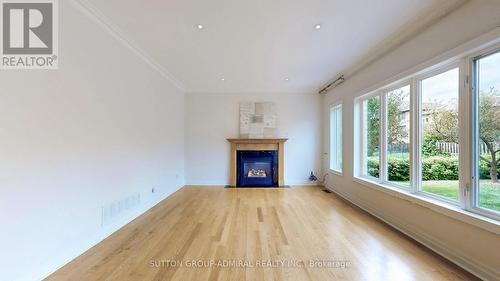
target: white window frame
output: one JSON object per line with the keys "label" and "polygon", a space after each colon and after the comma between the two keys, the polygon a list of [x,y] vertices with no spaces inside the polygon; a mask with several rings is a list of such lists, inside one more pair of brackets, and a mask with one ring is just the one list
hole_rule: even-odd
{"label": "white window frame", "polygon": [[[412,192],[413,182],[412,174],[413,160],[413,150],[412,127],[413,113],[414,111],[412,107],[412,97],[414,94],[414,90],[415,90],[412,79],[407,79],[385,88],[380,91],[383,98],[381,124],[381,137],[382,141],[381,150],[382,157],[381,166],[381,183],[399,189],[406,190]],[[406,188],[403,186],[390,182],[388,178],[388,145],[387,141],[388,115],[388,101],[387,97],[390,92],[407,86],[411,87],[410,88],[410,124],[409,137],[410,141],[409,148],[410,160],[409,158],[410,166],[410,187]]]}
{"label": "white window frame", "polygon": [[[380,91],[377,91],[363,96],[356,101],[359,105],[358,110],[355,110],[359,116],[357,127],[359,130],[358,134],[359,142],[357,146],[360,152],[359,154],[360,160],[355,170],[358,171],[358,176],[367,180],[374,182],[381,183],[381,176],[382,152],[379,153],[379,178],[368,175],[368,172],[366,170],[367,159],[366,154],[366,146],[367,138],[365,134],[365,125],[366,123],[364,109],[364,102],[372,98],[377,97],[379,98],[380,112],[380,120],[382,117],[382,100]],[[382,147],[382,139],[379,140],[380,146],[379,150],[381,151]],[[379,137],[380,139],[382,136],[382,128]]]}
{"label": "white window frame", "polygon": [[[354,162],[358,162],[355,174],[356,177],[387,186],[408,191],[412,188],[413,184],[412,171],[413,140],[411,135],[412,129],[413,111],[411,97],[412,99],[414,87],[412,79],[407,79],[397,82],[373,92],[355,99],[359,110],[355,110],[355,114],[359,115],[357,120],[355,120],[357,134],[355,134],[355,139],[360,137],[361,141],[357,146],[361,149],[361,153],[358,156],[360,160]],[[387,96],[389,92],[406,86],[410,86],[410,162],[410,189],[403,186],[392,183],[388,181],[387,132],[388,121],[387,116],[387,110],[388,106],[387,101]],[[364,102],[373,97],[378,97],[380,106],[380,120],[381,120],[379,136],[380,140],[379,173],[379,178],[369,176],[365,171],[366,167],[365,163],[367,163],[365,149],[366,140],[364,124],[365,124],[364,115]]]}
{"label": "white window frame", "polygon": [[[337,115],[334,116],[335,122],[332,122],[332,114],[336,110],[340,110],[341,121],[340,134],[340,143],[342,148],[344,144],[343,140],[344,136],[343,131],[343,106],[342,102],[338,102],[330,105],[330,111],[329,120],[330,124],[329,147],[329,156],[330,154],[329,162],[329,170],[334,173],[338,175],[342,175],[343,173],[344,163],[343,158],[345,153],[341,153],[341,164],[340,169],[336,169],[332,166],[332,162],[339,157],[337,149],[331,149],[337,147],[337,140],[332,140],[332,135],[336,134],[339,129],[335,126],[339,123],[336,123]],[[333,125],[336,127],[334,132],[332,132]]]}
{"label": "white window frame", "polygon": [[[432,198],[436,200],[445,202],[452,205],[460,206],[464,206],[465,199],[463,197],[463,187],[461,178],[462,174],[464,156],[462,152],[465,150],[465,145],[463,137],[465,133],[462,115],[463,113],[465,90],[463,86],[464,70],[464,60],[457,60],[452,62],[425,72],[419,75],[414,76],[412,80],[416,88],[415,94],[417,98],[413,101],[419,104],[413,104],[414,109],[414,114],[412,114],[414,122],[414,136],[415,145],[414,156],[416,159],[412,168],[414,174],[419,175],[414,178],[415,182],[412,188],[413,193],[426,197]],[[422,167],[421,165],[423,157],[422,153],[423,137],[423,126],[421,118],[422,110],[422,92],[421,81],[441,74],[456,68],[458,68],[459,72],[459,91],[458,95],[459,99],[459,180],[459,197],[457,201],[449,199],[445,197],[423,191],[422,184]]]}
{"label": "white window frame", "polygon": [[[479,166],[476,157],[476,125],[475,101],[476,95],[473,91],[474,61],[479,56],[483,56],[500,51],[500,28],[483,35],[437,57],[363,91],[364,93],[354,99],[354,142],[352,154],[353,181],[357,182],[366,186],[415,203],[498,234],[500,234],[500,212],[494,211],[479,207],[478,202],[479,193],[475,175]],[[459,124],[460,129],[459,180],[459,202],[423,192],[420,182],[421,176],[421,168],[419,164],[421,159],[421,143],[422,133],[420,80],[436,75],[457,67],[459,68]],[[380,179],[362,175],[363,167],[363,102],[374,96],[379,96],[382,106],[382,100],[388,90],[408,85],[409,83],[411,87],[410,94],[410,167],[410,173],[411,191]],[[387,142],[386,132],[381,125],[381,141]],[[388,163],[380,161],[381,168]],[[387,153],[386,149],[381,149],[381,154]]]}
{"label": "white window frame", "polygon": [[[423,127],[421,117],[422,94],[421,83],[424,80],[456,68],[459,68],[459,137],[460,135],[459,171],[463,170],[464,164],[466,156],[462,152],[468,144],[466,138],[468,130],[463,121],[464,103],[467,98],[465,87],[462,87],[466,76],[464,72],[465,64],[465,60],[460,59],[422,72],[407,79],[402,80],[364,96],[361,97],[356,101],[360,103],[361,109],[360,113],[363,114],[362,106],[364,101],[374,96],[379,96],[381,103],[381,125],[380,136],[381,140],[380,159],[380,178],[376,178],[359,173],[355,177],[368,180],[372,182],[409,192],[409,193],[443,202],[452,205],[465,207],[466,198],[464,194],[465,185],[459,183],[459,199],[456,201],[448,198],[423,191],[422,186],[422,168],[420,164],[422,159]],[[402,87],[410,85],[410,189],[403,187],[388,181],[387,171],[388,167],[387,154],[387,93]],[[364,150],[361,154],[362,158],[358,161],[361,166],[361,171],[364,161]],[[358,127],[360,130],[360,135],[364,137],[364,128],[362,124]],[[459,182],[464,183],[461,179],[464,175],[460,172],[460,177]],[[365,140],[361,142],[364,147]]]}
{"label": "white window frame", "polygon": [[467,177],[466,190],[465,194],[467,195],[465,207],[468,210],[483,216],[498,220],[500,220],[500,212],[499,212],[482,207],[479,204],[480,189],[479,182],[479,163],[480,161],[478,156],[479,138],[478,102],[479,94],[475,89],[477,78],[477,72],[475,68],[475,61],[479,59],[493,54],[500,53],[500,44],[494,44],[494,45],[473,53],[466,57],[467,80],[469,81],[468,86],[467,100],[469,107],[467,114],[467,119],[470,120],[469,127],[471,132],[466,140],[470,143],[469,158],[472,160],[467,162]]}

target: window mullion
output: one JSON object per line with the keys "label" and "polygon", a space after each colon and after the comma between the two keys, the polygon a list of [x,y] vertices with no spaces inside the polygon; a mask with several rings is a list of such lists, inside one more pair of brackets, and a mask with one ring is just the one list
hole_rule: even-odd
{"label": "window mullion", "polygon": [[380,127],[380,166],[380,182],[388,182],[388,161],[387,152],[388,148],[387,143],[387,128],[388,128],[387,124],[388,120],[387,115],[387,95],[384,93],[380,93],[380,118],[381,122]]}
{"label": "window mullion", "polygon": [[459,66],[460,79],[459,80],[460,85],[459,90],[459,159],[459,199],[461,207],[465,209],[468,209],[470,205],[471,191],[471,183],[470,179],[472,175],[471,166],[473,157],[470,153],[471,149],[470,150],[471,137],[473,134],[471,123],[471,119],[472,115],[470,114],[471,104],[471,95],[470,95],[468,78],[470,76],[464,59]]}
{"label": "window mullion", "polygon": [[338,139],[338,130],[339,132],[338,123],[338,109],[336,105],[334,113],[334,129],[335,127],[334,133],[334,137],[333,135],[334,141],[334,149],[333,149],[335,153],[334,156],[334,168],[337,172],[339,170],[337,166],[336,166],[338,159],[339,153],[337,149],[338,145],[337,144],[339,140]]}
{"label": "window mullion", "polygon": [[333,169],[334,165],[334,162],[336,158],[336,150],[334,145],[335,141],[335,123],[336,125],[335,111],[334,107],[330,107],[330,135],[329,139],[330,139],[329,143],[330,147],[330,161],[329,166],[330,164],[330,169]]}
{"label": "window mullion", "polygon": [[359,132],[362,139],[360,143],[361,147],[361,160],[359,164],[360,172],[361,175],[367,175],[367,168],[365,164],[367,161],[367,137],[365,133],[364,133],[366,129],[367,123],[367,118],[366,109],[367,111],[366,101],[361,102],[361,111],[360,109],[361,117],[361,123],[360,130]]}
{"label": "window mullion", "polygon": [[421,160],[421,145],[422,141],[421,118],[421,89],[419,81],[416,79],[412,79],[411,100],[410,127],[411,141],[411,192],[416,193],[421,191],[421,177],[422,173]]}

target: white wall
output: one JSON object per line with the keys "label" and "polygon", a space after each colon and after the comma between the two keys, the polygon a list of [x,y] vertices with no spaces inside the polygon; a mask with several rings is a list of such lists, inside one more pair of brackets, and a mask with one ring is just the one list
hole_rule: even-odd
{"label": "white wall", "polygon": [[294,95],[276,94],[186,94],[186,184],[193,185],[225,185],[229,183],[229,170],[230,146],[225,138],[237,138],[239,133],[239,103],[243,101],[265,101],[276,102],[278,114],[278,135],[289,139],[285,146],[285,184],[290,185],[308,184],[307,179],[311,171],[321,171],[320,151],[321,147],[321,97],[317,94],[298,94]]}
{"label": "white wall", "polygon": [[[415,204],[408,201],[365,186],[352,181],[353,151],[353,99],[363,90],[422,63],[478,36],[500,25],[500,1],[490,0],[475,0],[469,2],[464,6],[425,31],[421,34],[347,80],[344,84],[327,94],[324,104],[325,111],[332,102],[342,100],[344,104],[344,176],[338,176],[331,174],[328,181],[328,187],[357,204],[409,234],[415,238],[485,278],[493,280],[500,278],[500,269],[499,265],[500,257],[500,236],[494,233],[460,221]],[[324,130],[328,133],[328,115],[324,114],[325,125]],[[326,140],[323,151],[328,151]],[[326,165],[328,159],[324,158]]]}
{"label": "white wall", "polygon": [[[60,1],[60,69],[53,71],[0,71],[0,231],[0,280],[39,280],[81,253],[182,186],[184,175],[184,95],[167,80],[68,1]],[[141,193],[141,205],[101,228],[101,207],[136,193]],[[153,186],[158,190],[155,194],[150,193]]]}

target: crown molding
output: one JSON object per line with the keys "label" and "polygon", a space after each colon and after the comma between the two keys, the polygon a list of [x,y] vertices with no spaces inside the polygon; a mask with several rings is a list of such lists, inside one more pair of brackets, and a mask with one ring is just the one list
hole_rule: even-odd
{"label": "crown molding", "polygon": [[[340,73],[344,75],[348,79],[374,63],[389,53],[410,40],[441,20],[467,3],[472,0],[449,0],[447,1],[442,1],[423,11],[413,18],[394,33],[385,39],[357,61]],[[333,88],[328,91],[329,93],[335,89]]]}
{"label": "crown molding", "polygon": [[164,78],[175,85],[178,89],[184,92],[186,87],[166,69],[162,65],[158,63],[146,52],[135,44],[125,32],[121,30],[108,18],[93,5],[86,0],[72,0],[71,2],[90,19],[96,23],[105,31],[111,35],[133,53],[140,58],[153,69],[155,70]]}
{"label": "crown molding", "polygon": [[343,72],[348,76],[352,76],[358,73],[362,69],[370,65],[387,54],[405,43],[425,30],[461,7],[471,0],[452,0],[441,2],[420,13],[394,33],[380,43],[369,53],[349,69]]}

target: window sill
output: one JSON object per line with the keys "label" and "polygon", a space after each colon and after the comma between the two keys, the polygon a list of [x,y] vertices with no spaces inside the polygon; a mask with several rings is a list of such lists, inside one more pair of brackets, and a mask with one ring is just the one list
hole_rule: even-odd
{"label": "window sill", "polygon": [[337,176],[341,176],[341,177],[343,176],[343,172],[342,171],[332,170],[334,169],[329,169],[330,173],[335,175]]}
{"label": "window sill", "polygon": [[475,226],[494,233],[496,234],[500,234],[500,221],[495,220],[463,209],[458,206],[447,203],[433,198],[411,193],[405,190],[388,185],[378,183],[365,178],[357,177],[353,177],[353,181],[375,190],[377,190],[401,199],[421,206],[455,219]]}

